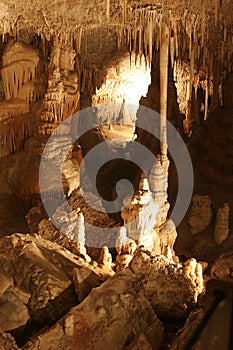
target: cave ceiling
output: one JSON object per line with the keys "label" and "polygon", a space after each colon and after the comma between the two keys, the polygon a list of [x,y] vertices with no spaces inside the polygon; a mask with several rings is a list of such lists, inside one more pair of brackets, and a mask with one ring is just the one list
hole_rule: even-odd
{"label": "cave ceiling", "polygon": [[199,0],[191,1],[181,0],[177,1],[165,0],[161,1],[103,0],[99,1],[93,0],[47,1],[43,0],[37,1],[21,1],[2,0],[0,11],[0,32],[4,41],[7,35],[14,37],[24,37],[36,34],[49,41],[55,36],[70,38],[74,41],[89,64],[99,66],[104,65],[116,52],[116,48],[121,48],[125,46],[130,50],[134,50],[140,55],[145,55],[150,62],[152,58],[152,46],[160,47],[161,32],[165,24],[170,30],[171,59],[177,59],[182,60],[189,59],[193,56],[196,68],[202,68],[210,77],[213,73],[215,61],[219,71],[222,67],[223,73],[231,70],[233,46],[233,30],[232,26],[233,0]]}

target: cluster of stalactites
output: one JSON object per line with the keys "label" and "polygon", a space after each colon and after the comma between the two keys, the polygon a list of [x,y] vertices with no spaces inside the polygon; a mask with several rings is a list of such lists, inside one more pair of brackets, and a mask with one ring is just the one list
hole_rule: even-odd
{"label": "cluster of stalactites", "polygon": [[4,89],[5,99],[7,100],[20,99],[25,100],[29,103],[33,101],[38,100],[42,96],[43,92],[42,86],[38,86],[41,84],[36,83],[36,75],[38,75],[39,55],[33,48],[26,44],[21,42],[17,42],[12,39],[7,45],[4,51],[2,59],[2,66],[1,73]]}
{"label": "cluster of stalactites", "polygon": [[222,103],[221,88],[221,81],[228,72],[232,71],[233,45],[233,38],[231,26],[223,12],[221,1],[215,0],[215,11],[210,15],[207,2],[206,0],[201,0],[199,10],[195,12],[184,8],[183,14],[178,17],[171,11],[167,12],[157,6],[151,7],[137,7],[132,10],[129,1],[124,17],[126,19],[119,28],[118,35],[118,43],[119,47],[123,45],[126,39],[130,51],[136,51],[135,60],[140,59],[144,56],[148,64],[151,65],[154,47],[160,52],[163,41],[164,27],[168,28],[169,41],[168,41],[171,66],[184,62],[189,62],[189,71],[186,84],[187,102],[185,129],[189,132],[191,124],[191,102],[193,88],[195,91],[195,99],[197,96],[197,91],[200,86],[203,88],[203,80],[204,78],[205,100],[205,119],[207,119],[209,106],[209,96],[212,96],[211,110],[215,108]]}
{"label": "cluster of stalactites", "polygon": [[79,100],[79,84],[77,72],[75,70],[75,61],[76,53],[73,47],[72,36],[68,33],[63,33],[63,34],[54,36],[53,40],[49,66],[48,88],[44,99],[40,116],[40,120],[44,122],[40,130],[40,133],[46,134],[50,134],[56,124],[61,122],[71,115],[77,107]]}
{"label": "cluster of stalactites", "polygon": [[[208,13],[206,0],[202,0],[198,12],[193,12],[185,7],[182,16],[177,17],[172,11],[168,12],[155,7],[138,7],[132,10],[129,5],[124,16],[126,19],[119,28],[118,37],[118,45],[120,46],[124,43],[126,37],[131,51],[135,50],[140,58],[145,55],[150,64],[152,60],[152,54],[154,45],[158,51],[161,44],[161,39],[163,24],[166,24],[169,28],[171,64],[176,60],[183,61],[188,53],[190,59],[194,50],[195,60],[198,66],[202,65],[208,67],[210,62],[217,47],[211,47],[214,34],[218,34],[219,51],[220,57],[223,61],[224,53],[232,55],[233,49],[232,34],[228,24],[221,12],[220,0],[215,0],[215,12],[214,25],[211,17]],[[229,59],[229,65],[231,60]]]}

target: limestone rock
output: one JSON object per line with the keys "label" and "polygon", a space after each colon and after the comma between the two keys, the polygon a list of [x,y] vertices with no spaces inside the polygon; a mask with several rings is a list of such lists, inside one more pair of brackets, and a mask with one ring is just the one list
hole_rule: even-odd
{"label": "limestone rock", "polygon": [[[15,234],[0,239],[0,261],[1,269],[0,273],[1,277],[0,286],[0,312],[1,316],[0,327],[4,331],[16,329],[21,326],[26,325],[23,335],[27,338],[32,330],[30,327],[30,322],[35,322],[38,328],[43,327],[46,322],[53,322],[60,318],[69,308],[77,303],[77,300],[72,282],[74,268],[80,268],[88,265],[85,261],[81,259],[60,247],[55,243],[47,241],[36,235]],[[61,304],[61,298],[65,298],[65,302]],[[92,271],[94,268],[90,266]]]}
{"label": "limestone rock", "polygon": [[0,300],[0,315],[1,313],[0,322],[0,330],[3,332],[16,329],[26,324],[30,317],[29,315],[29,311],[25,304],[21,301],[15,292],[10,291],[6,292],[5,292],[3,296]]}
{"label": "limestone rock", "polygon": [[[60,348],[65,348],[69,343],[69,350],[78,349],[83,350],[90,349],[97,350],[108,349],[119,350],[123,349],[126,342],[132,342],[135,337],[139,337],[140,341],[149,344],[155,350],[160,348],[163,338],[163,327],[161,323],[155,315],[153,309],[140,290],[135,291],[135,276],[129,270],[118,274],[98,288],[94,289],[80,305],[72,309],[68,314],[49,330],[45,331],[26,344],[23,348],[25,350],[41,349],[46,350],[54,350]],[[69,331],[67,335],[67,324],[69,324]],[[146,338],[141,336],[142,332]]]}
{"label": "limestone rock", "polygon": [[169,348],[171,350],[183,350],[185,347],[188,341],[192,336],[195,329],[200,323],[204,314],[203,310],[201,309],[191,313],[187,320],[185,324],[175,337],[174,341],[172,343]]}
{"label": "limestone rock", "polygon": [[18,346],[17,346],[13,337],[8,333],[0,333],[0,350],[19,350]]}
{"label": "limestone rock", "polygon": [[116,247],[116,249],[119,255],[124,254],[128,254],[133,255],[136,249],[136,244],[134,240],[127,237],[127,229],[124,227],[120,227],[117,232]]}
{"label": "limestone rock", "polygon": [[185,265],[180,266],[180,264],[171,263],[171,260],[163,256],[153,256],[147,251],[139,250],[130,265],[130,268],[138,277],[141,276],[141,287],[146,297],[150,302],[155,310],[157,315],[160,317],[184,318],[187,314],[190,306],[197,302],[198,295],[203,291],[203,281],[202,274],[199,278],[200,273],[195,270],[193,276],[189,275],[188,277],[185,271]]}
{"label": "limestone rock", "polygon": [[202,231],[210,225],[212,221],[213,215],[211,204],[211,200],[209,196],[194,195],[192,199],[192,205],[190,213],[189,222],[191,229],[192,234],[194,234],[198,233]]}
{"label": "limestone rock", "polygon": [[107,276],[99,274],[85,267],[84,267],[80,269],[74,269],[74,273],[73,278],[74,283],[76,292],[79,302],[83,301],[89,294],[93,288],[95,288],[99,286],[104,282],[107,280]]}
{"label": "limestone rock", "polygon": [[102,247],[99,262],[102,267],[111,273],[113,272],[112,267],[113,265],[112,260],[112,256],[107,246],[103,246],[105,247]]}
{"label": "limestone rock", "polygon": [[232,282],[233,276],[233,253],[231,252],[227,253],[225,253],[221,255],[220,256],[214,263],[211,269],[211,275],[214,279],[215,278],[227,281]]}
{"label": "limestone rock", "polygon": [[130,263],[133,258],[133,256],[129,254],[124,254],[120,255],[117,255],[116,260],[116,271],[119,271],[128,267]]}
{"label": "limestone rock", "polygon": [[217,244],[220,244],[228,238],[229,232],[229,226],[230,208],[229,203],[224,203],[223,208],[219,208],[217,212],[216,222],[214,234],[215,240]]}
{"label": "limestone rock", "polygon": [[0,299],[2,298],[4,293],[10,288],[14,285],[13,278],[9,276],[8,277],[2,269],[0,269]]}
{"label": "limestone rock", "polygon": [[151,350],[153,349],[151,344],[148,341],[144,333],[140,333],[139,335],[135,337],[128,347],[124,348],[127,350],[142,350],[140,349],[147,350]]}

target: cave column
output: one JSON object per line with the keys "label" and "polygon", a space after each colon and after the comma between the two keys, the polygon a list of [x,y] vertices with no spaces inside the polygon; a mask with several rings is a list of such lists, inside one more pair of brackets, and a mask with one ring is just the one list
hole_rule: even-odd
{"label": "cave column", "polygon": [[164,169],[165,175],[168,180],[168,175],[169,161],[167,155],[167,150],[168,146],[167,141],[167,109],[168,87],[168,74],[169,52],[169,29],[167,25],[163,22],[161,29],[161,33],[160,56],[160,143],[161,163]]}
{"label": "cave column", "polygon": [[167,120],[166,122],[167,114],[167,108],[168,86],[168,71],[169,49],[169,29],[167,25],[163,23],[162,25],[161,32],[160,56],[160,116],[161,114],[160,123],[160,148],[162,156],[167,156]]}

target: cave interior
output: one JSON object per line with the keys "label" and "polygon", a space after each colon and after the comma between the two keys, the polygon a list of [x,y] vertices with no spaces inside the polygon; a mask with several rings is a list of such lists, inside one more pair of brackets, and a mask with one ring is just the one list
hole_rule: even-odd
{"label": "cave interior", "polygon": [[60,349],[105,350],[225,350],[233,348],[233,114],[233,0],[85,0],[30,0],[1,0],[0,14],[0,350],[55,350]]}

